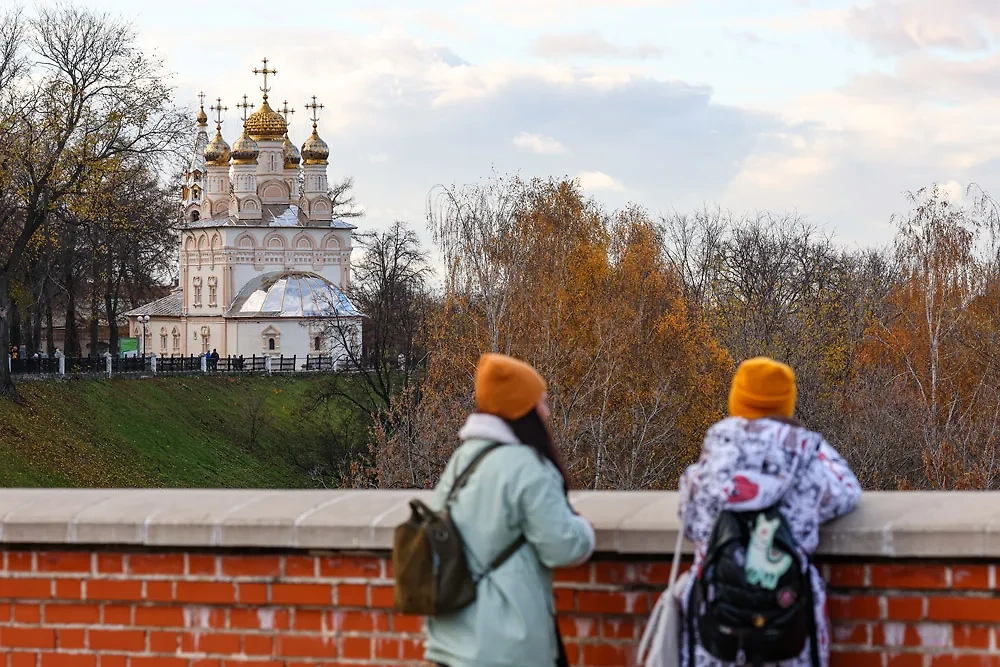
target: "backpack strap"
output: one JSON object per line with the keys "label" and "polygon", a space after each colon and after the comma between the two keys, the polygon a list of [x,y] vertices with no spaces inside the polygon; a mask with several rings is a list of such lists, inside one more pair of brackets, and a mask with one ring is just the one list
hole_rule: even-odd
{"label": "backpack strap", "polygon": [[465,486],[472,474],[484,458],[493,451],[503,445],[500,443],[493,442],[482,449],[472,460],[460,474],[456,477],[448,494],[445,503],[446,508],[450,507],[455,501],[460,490]]}

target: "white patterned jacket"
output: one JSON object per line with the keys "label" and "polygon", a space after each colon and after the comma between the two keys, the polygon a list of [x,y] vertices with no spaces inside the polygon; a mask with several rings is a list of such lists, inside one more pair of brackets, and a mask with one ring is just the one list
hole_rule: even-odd
{"label": "white patterned jacket", "polygon": [[[804,555],[812,554],[818,546],[820,524],[852,511],[860,498],[860,487],[856,477],[842,457],[819,434],[793,424],[773,419],[748,420],[740,417],[729,417],[713,425],[707,432],[699,461],[687,468],[680,481],[680,515],[687,536],[695,545],[694,573],[699,571],[716,518],[724,508],[738,511],[759,510],[780,502],[780,509]],[[821,664],[826,667],[829,660],[829,635],[824,584],[815,567],[810,565],[814,596]],[[717,667],[725,665],[696,645],[694,667]],[[783,667],[807,667],[811,664],[808,644],[798,659],[782,663]],[[688,639],[684,635],[682,643],[682,667],[690,667],[687,653]],[[684,592],[685,613],[693,579],[689,578]]]}

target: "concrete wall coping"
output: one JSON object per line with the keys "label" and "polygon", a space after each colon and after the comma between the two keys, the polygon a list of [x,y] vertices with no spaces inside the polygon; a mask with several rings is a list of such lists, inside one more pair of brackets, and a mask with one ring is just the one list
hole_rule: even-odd
{"label": "concrete wall coping", "polygon": [[[415,497],[428,498],[426,491],[320,490],[80,489],[0,489],[0,544],[213,548],[263,548],[317,550],[386,550],[391,548],[393,529],[409,516],[408,500]],[[1000,557],[1000,492],[867,492],[855,512],[824,527],[819,552],[824,555],[941,558]],[[627,555],[671,554],[678,529],[676,492],[577,492],[571,497],[575,508],[595,525],[598,552]]]}

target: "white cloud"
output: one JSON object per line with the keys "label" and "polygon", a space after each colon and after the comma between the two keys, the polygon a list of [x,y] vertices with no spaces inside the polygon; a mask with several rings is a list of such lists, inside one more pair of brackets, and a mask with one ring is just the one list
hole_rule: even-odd
{"label": "white cloud", "polygon": [[625,187],[618,180],[603,172],[597,171],[585,171],[578,174],[576,177],[582,188],[593,191],[613,191],[617,192],[624,191]]}
{"label": "white cloud", "polygon": [[612,43],[605,39],[595,32],[590,33],[552,34],[543,34],[538,37],[533,48],[534,55],[548,59],[556,59],[580,56],[587,57],[606,57],[643,59],[662,57],[662,49],[656,46],[644,43],[634,47],[623,47]]}
{"label": "white cloud", "polygon": [[1000,4],[994,0],[876,0],[869,4],[853,8],[845,24],[855,36],[871,44],[878,53],[895,54],[916,50],[935,48],[964,52],[980,51],[989,48],[1000,30]]}
{"label": "white cloud", "polygon": [[566,148],[557,140],[551,137],[520,131],[513,139],[513,144],[519,149],[539,155],[554,155],[566,153]]}

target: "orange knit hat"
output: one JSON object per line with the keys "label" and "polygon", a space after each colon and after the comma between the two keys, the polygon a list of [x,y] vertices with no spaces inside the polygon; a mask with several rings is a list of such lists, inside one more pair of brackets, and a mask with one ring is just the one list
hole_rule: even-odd
{"label": "orange knit hat", "polygon": [[527,415],[537,403],[546,390],[546,382],[530,365],[508,356],[488,353],[481,356],[477,370],[475,391],[477,405],[480,412],[490,414],[509,420],[516,420]]}
{"label": "orange knit hat", "polygon": [[775,415],[791,418],[795,408],[797,390],[794,371],[787,365],[766,357],[755,357],[744,361],[740,364],[733,378],[729,398],[729,411],[731,415],[752,419]]}

